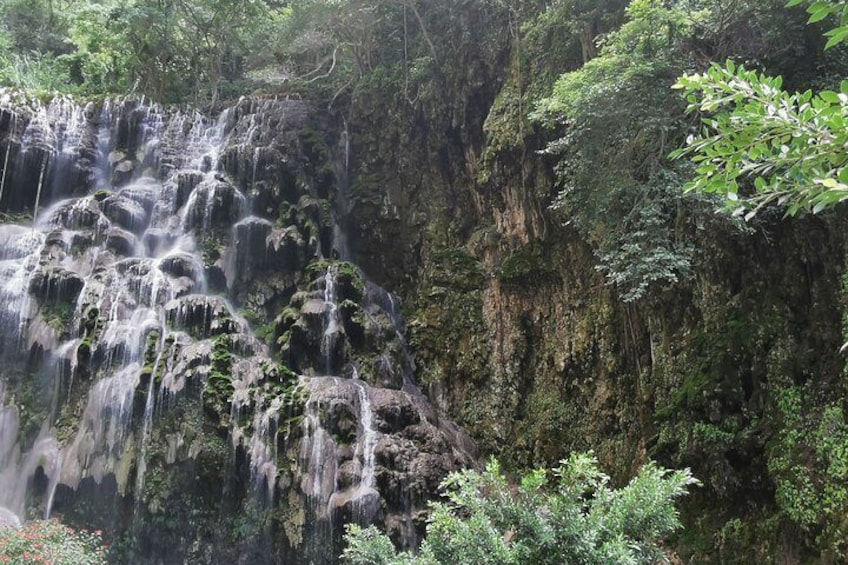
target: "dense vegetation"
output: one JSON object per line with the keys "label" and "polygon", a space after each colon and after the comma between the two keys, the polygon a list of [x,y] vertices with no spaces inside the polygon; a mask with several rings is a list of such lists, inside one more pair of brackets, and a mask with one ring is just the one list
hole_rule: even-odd
{"label": "dense vegetation", "polygon": [[[845,119],[848,115],[848,82],[842,80],[837,90],[807,91],[793,94],[782,89],[782,77],[771,78],[755,71],[748,71],[728,60],[726,67],[715,65],[705,73],[682,76],[675,88],[683,88],[692,109],[706,114],[702,135],[687,138],[687,148],[675,154],[695,153],[694,160],[699,163],[696,177],[688,188],[724,195],[735,213],[745,213],[748,219],[765,206],[771,204],[786,206],[788,215],[792,216],[803,210],[817,213],[848,198],[848,156],[844,151],[847,140]],[[811,23],[822,21],[831,16],[838,16],[841,24],[825,33],[828,38],[825,50],[843,44],[848,36],[848,6],[843,2],[814,2],[809,9]],[[790,6],[800,5],[803,0],[791,0]],[[740,188],[740,179],[749,185]]]}
{"label": "dense vegetation", "polygon": [[[776,0],[334,0],[271,1],[151,0],[85,2],[70,0],[1,0],[0,83],[43,93],[58,91],[88,97],[132,92],[163,101],[208,104],[246,94],[308,96],[351,119],[361,155],[373,156],[354,165],[352,188],[358,219],[368,232],[367,212],[389,208],[381,165],[407,180],[427,173],[427,183],[471,184],[475,199],[502,213],[517,201],[538,222],[513,239],[461,212],[429,224],[424,283],[431,294],[408,307],[420,315],[413,329],[425,383],[457,388],[498,380],[480,373],[485,346],[465,343],[483,324],[482,288],[489,279],[519,295],[528,287],[556,279],[568,238],[578,238],[607,284],[584,301],[612,299],[620,309],[598,307],[566,355],[576,368],[550,385],[558,389],[591,381],[601,364],[623,388],[633,376],[635,394],[649,409],[639,415],[649,440],[632,451],[674,467],[692,466],[706,487],[686,511],[687,531],[676,544],[683,555],[745,562],[785,553],[840,562],[848,557],[848,432],[844,361],[837,352],[847,325],[839,318],[848,292],[839,211],[830,208],[848,196],[845,125],[848,103],[845,1],[807,2]],[[549,465],[583,444],[559,442],[561,430],[580,418],[556,395],[545,396],[543,386],[510,383],[497,393],[498,407],[515,401],[535,419],[519,442],[504,441],[498,416],[470,394],[460,414],[487,453],[497,453],[510,469]],[[511,492],[496,470],[454,478],[450,498],[486,487],[511,504],[550,504],[550,492],[531,482]],[[411,284],[408,237],[399,227],[386,236],[384,265],[365,244],[359,251],[366,266],[379,265],[398,289]],[[793,242],[763,255],[774,264],[754,273],[736,262],[762,253],[756,246],[772,239]],[[472,532],[453,515],[468,502],[447,499],[430,523]],[[427,351],[444,344],[444,362],[457,370],[454,382],[441,382]],[[355,531],[353,553],[366,538],[385,550],[384,560],[400,559],[374,531]],[[531,359],[534,331],[528,314],[516,358]],[[506,520],[479,538],[496,545],[513,529]],[[618,342],[604,341],[602,322],[624,327]],[[779,221],[786,214],[831,213],[789,225]],[[607,455],[603,464],[619,464],[614,483],[633,468]],[[604,421],[605,436],[624,437],[628,430]],[[443,338],[427,334],[430,319]],[[544,520],[523,526],[546,530]],[[581,358],[580,338],[591,353]]]}
{"label": "dense vegetation", "polygon": [[54,520],[45,520],[28,523],[23,529],[9,528],[0,528],[0,563],[14,565],[104,565],[106,561],[106,549],[103,544],[100,532],[75,531]]}
{"label": "dense vegetation", "polygon": [[697,483],[688,471],[669,472],[649,463],[626,487],[616,490],[609,487],[610,478],[600,471],[597,460],[590,454],[574,454],[550,472],[541,468],[525,475],[516,489],[510,486],[496,461],[492,460],[483,472],[466,471],[453,474],[443,483],[447,501],[435,503],[428,521],[427,536],[417,554],[397,554],[389,539],[374,528],[363,529],[355,525],[349,527],[344,560],[351,565],[448,565],[460,563],[501,565],[582,563],[588,565],[616,564],[630,565],[659,563],[665,558],[662,541],[680,526],[674,500],[686,493],[687,487]]}
{"label": "dense vegetation", "polygon": [[145,94],[164,102],[189,101],[202,104],[213,101],[220,95],[236,96],[249,70],[257,70],[273,60],[274,52],[268,50],[287,10],[277,3],[258,0],[213,0],[209,1],[147,0],[94,2],[69,0],[5,0],[0,6],[3,22],[0,38],[1,81],[6,85],[42,92],[57,91],[91,96],[130,93]]}

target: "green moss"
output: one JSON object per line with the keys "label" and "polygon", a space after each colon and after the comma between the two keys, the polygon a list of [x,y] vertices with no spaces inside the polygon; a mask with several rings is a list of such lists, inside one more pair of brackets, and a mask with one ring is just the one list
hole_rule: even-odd
{"label": "green moss", "polygon": [[211,372],[203,387],[203,404],[207,411],[218,420],[226,420],[230,412],[229,407],[234,390],[232,379],[232,368],[235,358],[232,350],[233,344],[230,335],[220,335],[213,340],[211,364]]}
{"label": "green moss", "polygon": [[296,323],[299,318],[299,311],[291,307],[285,307],[278,316],[276,322],[278,326],[285,327],[289,327],[295,323]]}
{"label": "green moss", "polygon": [[256,327],[254,330],[256,337],[266,344],[270,344],[273,340],[275,333],[276,329],[276,325],[273,323],[267,323]]}
{"label": "green moss", "polygon": [[449,377],[452,382],[472,383],[487,379],[486,363],[489,353],[486,340],[480,338],[487,333],[483,317],[482,291],[466,291],[464,283],[458,288],[435,286],[429,288],[416,313],[410,320],[411,343],[417,352],[418,364],[423,370],[418,377],[426,384],[443,383],[444,378]]}
{"label": "green moss", "polygon": [[427,278],[431,285],[446,287],[467,291],[479,289],[485,285],[487,277],[479,261],[463,248],[450,248],[434,253],[431,261],[427,268]]}
{"label": "green moss", "polygon": [[49,300],[42,304],[41,311],[46,323],[53,329],[61,334],[67,331],[72,320],[75,308],[75,305],[69,302],[63,301]]}
{"label": "green moss", "polygon": [[145,347],[143,355],[143,366],[141,374],[144,377],[152,377],[155,367],[159,352],[159,344],[161,335],[158,330],[153,330],[147,334]]}
{"label": "green moss", "polygon": [[352,263],[345,261],[336,261],[318,260],[310,263],[306,268],[306,274],[308,279],[312,281],[317,281],[323,278],[329,268],[334,268],[336,273],[337,298],[342,301],[346,300],[350,300],[357,303],[361,300],[365,290],[365,281],[361,272],[357,266]]}
{"label": "green moss", "polygon": [[212,358],[212,374],[223,375],[229,377],[231,373],[232,366],[235,358],[232,351],[233,345],[232,337],[228,335],[220,335],[214,339],[213,343]]}
{"label": "green moss", "polygon": [[93,197],[96,201],[101,202],[110,196],[113,193],[109,190],[103,189],[98,189],[93,195]]}
{"label": "green moss", "polygon": [[531,283],[538,284],[540,279],[544,279],[556,276],[557,271],[549,252],[543,243],[536,241],[523,247],[504,260],[495,270],[495,275],[501,283],[514,285]]}
{"label": "green moss", "polygon": [[358,267],[349,262],[342,261],[336,263],[337,273],[338,279],[341,284],[347,287],[354,289],[355,293],[349,294],[344,296],[345,299],[349,299],[358,302],[361,298],[364,292],[365,286],[364,279],[362,274]]}
{"label": "green moss", "polygon": [[213,266],[222,257],[222,252],[226,244],[225,239],[225,234],[211,230],[204,233],[199,242],[199,245],[204,266],[207,267]]}
{"label": "green moss", "polygon": [[240,313],[245,320],[252,326],[258,326],[264,322],[264,317],[260,313],[253,309],[249,308],[244,308]]}
{"label": "green moss", "polygon": [[776,401],[780,426],[777,436],[769,446],[768,472],[776,485],[776,501],[783,514],[799,526],[815,535],[814,549],[834,561],[842,561],[848,557],[848,498],[848,424],[843,406],[844,400],[819,406],[812,402],[807,387],[791,387],[778,391]]}

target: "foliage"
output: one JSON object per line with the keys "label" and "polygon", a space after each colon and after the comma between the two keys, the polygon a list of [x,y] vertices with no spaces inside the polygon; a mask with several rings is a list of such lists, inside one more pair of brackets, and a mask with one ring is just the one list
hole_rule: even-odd
{"label": "foliage", "polygon": [[[702,113],[702,131],[688,137],[685,147],[672,153],[672,157],[691,156],[697,167],[695,179],[687,185],[686,190],[723,196],[731,209],[749,219],[765,206],[775,204],[785,207],[787,217],[803,211],[817,213],[848,198],[848,174],[844,149],[847,140],[845,120],[848,115],[848,82],[843,82],[838,91],[805,92],[791,94],[783,89],[783,79],[748,70],[729,61],[723,66],[714,64],[704,73],[684,74],[673,87],[682,90],[689,104],[688,111]],[[840,0],[815,1],[809,6],[810,22],[814,23],[833,15],[839,16],[841,25],[827,32],[826,49],[848,41],[848,3]],[[790,0],[789,6],[800,5],[804,0]]]}
{"label": "foliage", "polygon": [[[687,128],[685,104],[670,90],[684,70],[704,65],[712,56],[735,56],[790,68],[809,53],[801,46],[798,17],[776,1],[753,2],[742,0],[730,3],[713,0],[631,0],[625,9],[626,21],[618,28],[595,39],[599,53],[578,69],[561,75],[549,95],[538,101],[531,117],[544,128],[559,135],[542,152],[550,157],[560,189],[551,206],[565,223],[576,227],[596,250],[598,268],[626,301],[642,300],[690,276],[694,247],[689,241],[694,227],[693,216],[701,213],[699,204],[684,206],[679,190],[692,176],[690,165],[669,159],[669,149],[683,144]],[[559,2],[573,10],[580,2]],[[722,179],[710,177],[719,191]],[[780,21],[778,34],[774,21]]]}
{"label": "foliage", "polygon": [[[480,65],[487,55],[503,49],[501,42],[494,40],[490,20],[504,26],[513,9],[502,0],[458,4],[420,0],[304,0],[292,3],[269,0],[105,0],[79,3],[73,0],[0,0],[0,64],[0,84],[38,91],[58,91],[89,96],[139,92],[163,102],[215,103],[220,97],[244,95],[247,89],[308,92],[331,101],[354,92],[360,81],[378,81],[381,87],[392,86],[412,104],[424,93],[444,94],[435,79],[447,69],[443,63],[460,52],[470,65]],[[432,38],[436,31],[445,39],[439,43]]]}
{"label": "foliage", "polygon": [[528,473],[517,487],[510,486],[496,461],[492,460],[483,472],[468,470],[451,474],[442,485],[447,500],[433,504],[426,537],[418,555],[396,554],[388,538],[372,528],[348,527],[347,546],[342,559],[351,565],[448,564],[467,563],[482,564],[653,563],[663,559],[662,539],[681,526],[673,503],[697,482],[688,471],[668,471],[649,462],[627,486],[616,490],[609,485],[610,478],[600,471],[596,458],[590,453],[572,455],[551,471],[540,469]]}
{"label": "foliage", "polygon": [[579,229],[595,247],[600,269],[628,301],[640,299],[652,288],[674,283],[688,275],[691,262],[691,247],[682,240],[678,222],[678,172],[665,161],[666,148],[679,133],[677,127],[683,108],[667,91],[683,62],[675,45],[689,32],[698,14],[685,11],[686,3],[676,2],[669,4],[648,0],[634,0],[627,8],[628,21],[619,29],[603,37],[601,53],[579,69],[561,76],[549,97],[539,102],[532,116],[539,124],[551,129],[561,127],[566,134],[550,143],[544,152],[554,157],[560,191],[552,206],[564,220]]}
{"label": "foliage", "polygon": [[848,525],[844,518],[848,509],[848,427],[844,408],[839,403],[828,403],[820,408],[809,409],[815,403],[808,392],[798,387],[788,387],[777,394],[777,405],[782,423],[781,431],[770,446],[769,453],[768,470],[776,485],[775,498],[783,513],[803,529],[814,534],[819,548],[834,561],[844,561],[848,556]]}
{"label": "foliage", "polygon": [[9,528],[0,530],[0,563],[14,565],[98,565],[106,563],[105,552],[100,532],[76,531],[54,520],[30,522],[21,529]]}
{"label": "foliage", "polygon": [[703,119],[704,129],[699,135],[689,137],[686,148],[673,152],[673,156],[691,155],[697,166],[697,175],[686,189],[724,196],[731,207],[750,218],[764,206],[775,203],[786,207],[786,215],[794,215],[801,211],[817,212],[848,198],[848,155],[843,151],[848,138],[845,121],[848,116],[848,82],[843,82],[840,92],[828,91],[791,94],[783,90],[781,77],[771,78],[728,61],[725,66],[714,65],[704,73],[681,76],[675,87],[683,90],[690,104],[688,109],[712,115]]}
{"label": "foliage", "polygon": [[525,31],[531,41],[535,40],[540,33],[554,30],[559,33],[565,32],[579,41],[583,62],[587,62],[597,55],[596,37],[600,34],[614,28],[619,25],[627,0],[559,0],[548,4],[543,12],[525,26]]}
{"label": "foliage", "polygon": [[5,85],[39,91],[57,91],[89,95],[139,91],[166,102],[187,100],[192,96],[194,102],[213,102],[226,82],[240,80],[249,69],[267,66],[275,51],[258,47],[270,45],[276,30],[289,11],[263,0],[134,0],[127,2],[108,0],[97,2],[2,0],[0,10],[5,17],[0,27],[0,58],[5,64],[0,80]]}
{"label": "foliage", "polygon": [[675,200],[674,193],[680,185],[679,177],[673,171],[661,170],[642,186],[644,205],[635,206],[631,217],[627,218],[629,229],[621,231],[614,244],[598,251],[599,264],[596,269],[605,274],[607,281],[619,288],[623,302],[632,302],[646,295],[652,287],[676,283],[689,277],[692,271],[691,258],[694,253],[694,246],[675,233],[673,209],[658,204],[665,199]]}
{"label": "foliage", "polygon": [[836,17],[839,21],[839,25],[825,33],[828,40],[825,46],[826,49],[833,47],[845,41],[848,37],[848,1],[844,0],[789,0],[787,4],[788,7],[798,6],[805,3],[810,4],[807,10],[810,15],[808,23],[815,23],[829,18]]}

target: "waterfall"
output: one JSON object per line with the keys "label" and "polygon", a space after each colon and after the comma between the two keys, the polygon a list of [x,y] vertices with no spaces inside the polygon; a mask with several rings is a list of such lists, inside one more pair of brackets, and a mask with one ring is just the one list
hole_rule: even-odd
{"label": "waterfall", "polygon": [[365,523],[370,523],[374,514],[373,501],[366,496],[373,492],[375,477],[375,449],[378,437],[373,425],[373,413],[368,393],[368,388],[365,383],[356,379],[360,412],[361,437],[357,439],[361,450],[360,456],[361,462],[360,480],[357,495],[355,499],[355,510],[358,520]]}
{"label": "waterfall", "polygon": [[319,563],[324,561],[323,557],[333,544],[333,534],[332,497],[334,493],[338,469],[336,444],[323,427],[320,416],[321,402],[310,399],[306,406],[305,437],[302,446],[301,459],[307,461],[306,471],[301,489],[307,494],[307,510],[312,521],[313,533],[306,549],[310,560]]}
{"label": "waterfall", "polygon": [[[145,399],[145,404],[142,427],[139,460],[136,473],[136,482],[135,486],[136,504],[140,504],[142,499],[145,479],[147,469],[149,445],[151,437],[155,404],[155,383],[163,353],[166,336],[164,320],[161,326],[161,333],[158,337],[156,347],[155,360],[148,378],[148,384]],[[154,291],[151,300],[155,300],[156,295]]]}
{"label": "waterfall", "polygon": [[38,212],[44,181],[45,172],[46,172],[49,161],[49,158],[45,158],[42,163],[38,181],[36,196],[35,202],[33,210],[33,230],[37,222]]}
{"label": "waterfall", "polygon": [[[8,136],[0,196],[33,214],[32,226],[0,224],[0,352],[8,368],[0,370],[0,523],[17,525],[38,515],[69,515],[85,507],[108,528],[122,529],[162,560],[156,533],[193,543],[225,528],[268,538],[251,548],[272,546],[270,533],[289,536],[292,562],[332,562],[346,521],[369,523],[391,516],[392,525],[426,503],[423,498],[383,492],[431,467],[425,484],[434,485],[454,462],[428,466],[433,446],[446,445],[437,421],[397,389],[414,379],[394,296],[368,282],[351,266],[321,260],[336,255],[349,260],[344,226],[350,206],[346,192],[351,149],[347,130],[330,136],[327,148],[338,187],[316,186],[311,162],[300,164],[299,134],[308,126],[306,109],[297,101],[242,101],[211,119],[194,111],[131,100],[115,100],[83,108],[64,98],[19,110],[21,135]],[[216,508],[202,514],[203,525],[172,523],[163,514],[183,493]],[[380,464],[384,448],[405,453],[393,465]],[[245,514],[223,525],[208,517],[237,511]],[[403,371],[404,380],[383,385],[382,373]],[[292,345],[291,357],[272,357],[271,349]],[[36,375],[49,384],[36,389]],[[289,328],[290,343],[278,335]],[[7,381],[18,396],[3,391]],[[224,541],[212,544],[226,553]]]}
{"label": "waterfall", "polygon": [[[71,386],[78,368],[78,351],[86,347],[86,372],[97,377],[86,397],[81,424],[54,473],[49,474],[51,500],[61,471],[61,481],[74,486],[86,475],[99,479],[114,471],[123,491],[133,458],[123,456],[132,439],[140,449],[136,471],[136,491],[143,489],[155,406],[155,377],[163,361],[167,304],[189,293],[206,293],[206,276],[198,261],[197,234],[210,229],[227,182],[219,178],[220,156],[227,141],[231,125],[226,112],[211,123],[198,113],[173,111],[142,103],[105,102],[100,111],[80,107],[67,98],[57,98],[44,107],[35,104],[20,141],[22,153],[40,156],[31,235],[16,226],[0,225],[0,326],[4,327],[3,347],[9,354],[22,345],[39,343],[69,359]],[[99,193],[52,202],[56,194],[47,190],[49,176],[54,185],[84,151],[93,150],[91,179]],[[132,433],[133,399],[144,369],[148,334],[158,332],[153,370],[148,380],[139,438]],[[184,171],[199,171],[203,178],[181,203],[175,193],[178,183],[173,179]],[[65,321],[63,317],[47,324],[47,316],[65,316],[62,311],[48,312],[46,304],[70,302],[67,334],[47,327]],[[203,316],[225,316],[237,322],[239,318],[225,300],[203,310]],[[230,187],[231,207],[236,218],[242,214],[244,196]],[[183,325],[197,312],[186,305],[171,321]],[[2,186],[7,190],[12,139],[7,141]],[[32,288],[43,278],[44,291],[30,307]],[[207,317],[200,321],[205,336],[216,327],[216,321]],[[84,235],[88,229],[87,247],[75,250],[76,240]],[[175,220],[193,214],[199,219],[197,226]],[[6,427],[4,434],[17,436],[16,428]],[[0,461],[1,469],[10,469],[9,461]],[[20,516],[21,504],[11,510]],[[62,233],[62,241],[54,239],[54,233]],[[108,170],[123,171],[121,178]]]}
{"label": "waterfall", "polygon": [[398,307],[398,300],[396,296],[377,285],[369,282],[366,289],[366,311],[370,317],[382,313],[386,314],[391,322],[394,336],[395,351],[391,351],[388,346],[381,356],[381,362],[384,366],[384,372],[395,374],[399,365],[402,381],[402,388],[414,394],[421,394],[414,379],[414,363],[405,337],[406,329],[406,323]]}
{"label": "waterfall", "polygon": [[351,214],[352,204],[349,193],[350,186],[350,160],[351,144],[347,121],[344,120],[342,130],[336,147],[333,161],[337,182],[337,189],[333,204],[333,248],[340,258],[344,260],[351,260],[352,256],[348,236],[346,223]]}
{"label": "waterfall", "polygon": [[18,436],[20,429],[20,413],[16,406],[5,404],[5,395],[0,387],[0,528],[3,523],[15,525],[19,525],[27,502],[27,486],[38,468],[42,468],[48,480],[44,516],[49,516],[54,492],[58,481],[58,475],[62,462],[62,458],[58,443],[54,438],[42,432],[28,450],[22,452]]}
{"label": "waterfall", "polygon": [[360,488],[371,488],[374,486],[375,456],[374,451],[377,439],[377,435],[373,425],[373,414],[369,398],[367,385],[361,381],[357,380],[360,411],[360,422],[362,429],[362,437],[359,442],[362,452],[361,456],[362,462],[362,466]]}
{"label": "waterfall", "polygon": [[[196,361],[211,363],[211,339],[220,332],[246,332],[248,327],[226,299],[205,296],[207,283],[200,242],[212,230],[234,225],[248,212],[245,197],[221,171],[223,150],[240,131],[228,110],[211,121],[196,112],[175,110],[138,102],[106,101],[99,111],[77,105],[67,98],[58,98],[44,106],[34,102],[20,141],[21,154],[39,157],[32,227],[28,233],[16,226],[0,225],[0,322],[4,352],[12,356],[19,348],[36,346],[55,351],[69,369],[67,395],[79,370],[94,380],[84,398],[79,428],[48,471],[48,515],[58,481],[74,487],[86,476],[100,481],[108,474],[115,474],[120,492],[143,491],[149,460],[156,404],[156,377],[162,373],[161,396],[180,394]],[[260,405],[253,394],[244,409],[255,410],[252,427],[243,437],[254,474],[273,491],[278,421],[284,398],[276,398]],[[78,157],[91,150],[90,193],[56,201],[67,189],[59,187]],[[239,339],[245,355],[261,357],[241,376],[233,375],[249,396],[263,370],[258,365],[265,351],[245,336]],[[11,456],[0,460],[7,493],[26,491],[25,460],[15,464]],[[3,448],[22,450],[17,425],[3,428]],[[13,140],[7,139],[2,185],[7,193]],[[134,399],[143,375],[147,376],[143,410],[134,408]],[[19,518],[24,516],[20,493],[5,506]],[[180,175],[196,175],[199,179],[185,190]],[[260,152],[253,148],[253,184]],[[43,455],[46,442],[28,448]],[[152,331],[159,334],[155,343],[148,343]],[[139,420],[138,434],[132,429],[134,420]],[[134,467],[135,483],[127,484]]]}
{"label": "waterfall", "polygon": [[2,178],[0,178],[0,203],[2,203],[2,199],[3,193],[5,187],[8,168],[9,161],[9,157],[12,144],[11,140],[7,140],[6,148],[3,166]]}
{"label": "waterfall", "polygon": [[323,298],[326,310],[324,329],[321,344],[321,351],[323,355],[325,373],[329,375],[333,373],[334,368],[333,363],[334,349],[337,342],[340,322],[338,308],[336,301],[336,289],[337,265],[331,265],[327,268],[324,278],[324,294]]}

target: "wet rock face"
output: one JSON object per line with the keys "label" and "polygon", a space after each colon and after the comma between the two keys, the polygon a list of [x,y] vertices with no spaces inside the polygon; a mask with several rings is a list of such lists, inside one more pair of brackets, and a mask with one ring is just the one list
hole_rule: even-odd
{"label": "wet rock face", "polygon": [[221,177],[199,183],[194,189],[186,204],[184,220],[185,227],[192,230],[204,231],[223,226],[230,227],[244,212],[245,198],[232,184],[227,182]]}
{"label": "wet rock face", "polygon": [[[309,398],[306,404],[305,436],[301,443],[299,464],[313,480],[302,485],[306,498],[307,513],[318,527],[323,523],[336,525],[330,531],[337,531],[341,524],[352,521],[368,523],[378,519],[400,547],[414,548],[424,531],[427,502],[437,495],[438,486],[449,472],[474,464],[476,451],[469,437],[456,441],[456,431],[440,423],[426,406],[430,403],[416,390],[403,391],[372,387],[357,379],[315,377],[306,381]],[[339,544],[332,535],[324,537],[327,544]]]}
{"label": "wet rock face", "polygon": [[400,302],[398,298],[364,279],[363,275],[354,265],[344,262],[313,263],[304,280],[275,321],[274,337],[282,358],[297,371],[312,375],[359,375],[375,386],[399,389],[413,380],[413,360],[404,336],[405,325],[399,313]]}
{"label": "wet rock face", "polygon": [[[8,368],[0,367],[0,414],[13,399],[28,398],[20,426],[0,428],[0,476],[16,484],[14,500],[0,488],[0,506],[20,518],[27,508],[56,512],[77,525],[131,533],[136,545],[122,558],[134,563],[227,562],[247,555],[251,563],[334,563],[345,522],[382,523],[402,547],[413,547],[421,534],[426,505],[446,473],[474,463],[475,449],[467,434],[439,418],[417,387],[398,298],[370,282],[354,264],[334,258],[348,255],[338,174],[342,163],[337,128],[300,101],[243,101],[212,119],[190,112],[127,101],[78,108],[68,100],[44,108],[34,101],[23,109],[4,109],[0,102],[0,146],[15,156],[41,157],[7,179],[6,193],[34,191],[31,167],[44,171],[41,201],[0,199],[0,210],[37,210],[32,226],[0,225],[0,345]],[[74,167],[85,168],[85,182],[52,190],[54,186]]]}
{"label": "wet rock face", "polygon": [[84,281],[75,273],[59,267],[45,269],[37,272],[29,280],[29,292],[45,302],[51,301],[71,303],[75,302],[84,286]]}
{"label": "wet rock face", "polygon": [[4,172],[6,186],[16,185],[20,189],[14,191],[4,190],[0,197],[0,207],[16,212],[32,211],[39,199],[43,202],[85,193],[94,183],[96,164],[98,120],[96,113],[87,111],[67,97],[57,97],[46,105],[16,93],[5,91],[0,93],[2,120],[4,127],[4,153],[0,159],[11,164]]}
{"label": "wet rock face", "polygon": [[173,300],[165,305],[165,316],[171,326],[205,338],[217,335],[239,333],[247,330],[246,326],[234,318],[229,306],[225,300],[215,296],[195,295],[190,295]]}
{"label": "wet rock face", "polygon": [[147,224],[149,210],[145,210],[140,203],[121,195],[116,195],[108,197],[102,201],[101,206],[103,213],[113,224],[126,230],[135,233],[144,229]]}

